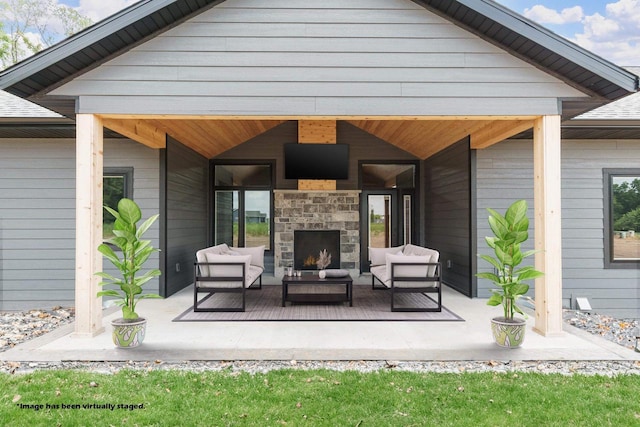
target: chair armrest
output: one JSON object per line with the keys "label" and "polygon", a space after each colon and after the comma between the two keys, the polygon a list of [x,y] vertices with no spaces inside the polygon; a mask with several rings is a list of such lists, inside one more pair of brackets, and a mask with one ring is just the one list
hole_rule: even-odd
{"label": "chair armrest", "polygon": [[[441,262],[430,262],[426,263],[418,262],[411,262],[409,263],[391,263],[391,268],[390,277],[393,282],[440,282],[441,266]],[[398,275],[398,271],[404,267],[411,267],[409,274]],[[419,273],[423,270],[424,274]]]}
{"label": "chair armrest", "polygon": [[[228,281],[240,281],[244,283],[246,275],[246,262],[201,262],[203,263],[196,262],[194,265],[194,276],[196,282],[201,281],[219,282]],[[215,267],[222,267],[220,266],[237,267],[241,267],[241,275],[237,276],[232,274],[218,275],[211,275],[212,270],[215,271]],[[208,266],[210,267],[208,275],[199,274],[201,271],[200,266]]]}

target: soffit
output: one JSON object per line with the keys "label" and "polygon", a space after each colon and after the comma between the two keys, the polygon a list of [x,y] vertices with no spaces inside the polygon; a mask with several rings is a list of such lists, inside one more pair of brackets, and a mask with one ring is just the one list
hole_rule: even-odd
{"label": "soffit", "polygon": [[263,133],[284,122],[284,120],[249,120],[209,119],[199,118],[195,119],[173,118],[132,118],[104,117],[103,122],[104,126],[125,136],[153,148],[165,148],[166,135],[169,135],[183,144],[207,158],[212,158]]}
{"label": "soffit", "polygon": [[[535,117],[524,116],[522,117],[427,117],[409,117],[393,119],[370,117],[322,117],[327,120],[343,120],[421,159],[425,159],[470,135],[472,149],[482,149],[518,134],[532,127]],[[167,134],[205,157],[211,159],[289,120],[304,119],[299,117],[278,118],[270,117],[243,118],[189,117],[155,117],[151,116],[129,117],[107,115],[102,117],[104,126],[125,136],[153,148],[164,148]]]}

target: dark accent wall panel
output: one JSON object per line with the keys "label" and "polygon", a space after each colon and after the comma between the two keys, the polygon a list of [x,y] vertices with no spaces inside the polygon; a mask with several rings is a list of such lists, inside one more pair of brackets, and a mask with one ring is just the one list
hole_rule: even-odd
{"label": "dark accent wall panel", "polygon": [[425,245],[439,251],[443,270],[443,282],[467,296],[475,296],[474,278],[471,271],[472,262],[471,237],[471,198],[472,193],[471,176],[471,152],[469,139],[465,139],[424,161],[425,187]]}
{"label": "dark accent wall panel", "polygon": [[[348,179],[336,181],[337,190],[349,190],[358,189],[358,160],[380,161],[399,160],[418,160],[415,156],[388,143],[348,123],[339,121],[337,125],[337,143],[349,145],[349,172]],[[297,179],[284,179],[284,144],[297,142],[297,121],[288,121],[242,144],[223,153],[214,159],[235,160],[243,159],[248,160],[276,160],[276,189],[297,189]]]}
{"label": "dark accent wall panel", "polygon": [[168,138],[166,152],[165,195],[166,217],[164,222],[165,248],[163,256],[165,261],[164,276],[163,296],[169,296],[193,283],[193,264],[195,260],[195,252],[207,246],[209,242],[208,208],[209,204],[209,163],[207,159],[188,148],[172,138]]}

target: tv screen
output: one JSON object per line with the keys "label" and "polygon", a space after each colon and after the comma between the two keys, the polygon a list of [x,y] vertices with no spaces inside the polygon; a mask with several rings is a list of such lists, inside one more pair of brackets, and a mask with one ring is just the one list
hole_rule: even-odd
{"label": "tv screen", "polygon": [[328,179],[333,180],[348,179],[349,157],[349,146],[345,144],[295,143],[286,143],[284,147],[285,171],[285,179]]}

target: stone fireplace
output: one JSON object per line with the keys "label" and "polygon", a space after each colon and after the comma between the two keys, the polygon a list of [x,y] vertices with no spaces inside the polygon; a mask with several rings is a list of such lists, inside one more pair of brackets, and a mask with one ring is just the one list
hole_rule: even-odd
{"label": "stone fireplace", "polygon": [[[277,277],[283,275],[286,268],[294,265],[294,237],[295,231],[305,230],[312,231],[335,231],[339,233],[339,265],[332,263],[329,268],[341,268],[349,270],[353,277],[358,277],[360,270],[360,190],[330,190],[324,191],[274,190],[274,272]],[[293,267],[302,270],[317,269],[310,267]]]}

